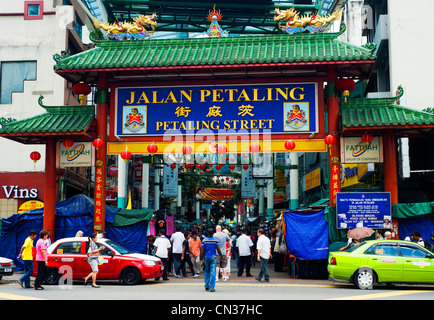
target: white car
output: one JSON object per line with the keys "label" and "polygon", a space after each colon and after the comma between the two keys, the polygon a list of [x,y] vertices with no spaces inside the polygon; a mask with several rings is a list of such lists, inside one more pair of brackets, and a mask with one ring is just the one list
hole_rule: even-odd
{"label": "white car", "polygon": [[6,258],[0,257],[0,280],[1,280],[3,276],[12,276],[14,273],[16,269],[16,267],[13,261],[13,260]]}

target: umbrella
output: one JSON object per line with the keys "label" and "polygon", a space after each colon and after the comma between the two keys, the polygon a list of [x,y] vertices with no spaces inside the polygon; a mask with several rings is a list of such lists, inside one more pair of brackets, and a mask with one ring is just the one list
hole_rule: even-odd
{"label": "umbrella", "polygon": [[236,221],[228,219],[225,220],[221,223],[225,224],[229,224],[233,225],[236,224]]}
{"label": "umbrella", "polygon": [[365,227],[359,227],[351,230],[349,230],[347,234],[349,238],[360,239],[371,236],[375,231],[373,229]]}

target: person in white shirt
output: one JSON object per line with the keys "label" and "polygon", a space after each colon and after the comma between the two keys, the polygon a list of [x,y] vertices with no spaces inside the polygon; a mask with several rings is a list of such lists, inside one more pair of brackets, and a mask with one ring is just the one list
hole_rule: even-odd
{"label": "person in white shirt", "polygon": [[426,247],[425,246],[423,239],[422,240],[420,232],[416,232],[418,231],[411,233],[411,237],[413,241],[414,242],[422,246],[422,247]]}
{"label": "person in white shirt", "polygon": [[270,258],[272,258],[271,251],[271,243],[269,239],[269,238],[264,235],[264,230],[265,229],[261,228],[257,231],[258,238],[257,245],[257,259],[259,263],[260,261],[260,272],[257,277],[256,280],[261,281],[262,277],[263,275],[264,277],[265,282],[269,282],[269,274],[267,265]]}
{"label": "person in white shirt", "polygon": [[183,245],[185,238],[180,226],[176,226],[176,232],[171,236],[170,240],[172,244],[172,249],[174,264],[175,277],[177,278],[181,278],[180,273],[182,267],[182,272],[185,277],[186,275],[185,263],[181,263],[181,259],[183,250]]}
{"label": "person in white shirt", "polygon": [[246,276],[248,277],[252,277],[251,273],[250,275],[251,260],[253,243],[251,239],[247,236],[247,232],[244,228],[242,231],[242,235],[237,239],[237,246],[239,253],[239,262],[238,277],[242,277],[244,270],[244,266],[246,270]]}
{"label": "person in white shirt", "polygon": [[[169,280],[167,276],[167,266],[169,254],[169,251],[171,247],[171,244],[169,240],[165,235],[165,230],[160,228],[159,233],[159,237],[155,240],[154,244],[155,250],[155,255],[162,260],[163,264],[163,280],[167,281],[168,280]],[[155,280],[159,281],[159,276]]]}

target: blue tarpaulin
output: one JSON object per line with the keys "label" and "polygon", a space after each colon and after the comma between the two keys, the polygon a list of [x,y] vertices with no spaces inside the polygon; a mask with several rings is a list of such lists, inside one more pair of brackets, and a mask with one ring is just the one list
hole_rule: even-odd
{"label": "blue tarpaulin", "polygon": [[328,238],[328,225],[324,216],[324,210],[301,211],[293,210],[283,211],[285,239],[289,253],[300,259],[305,260],[328,259],[328,247],[329,243]]}
{"label": "blue tarpaulin", "polygon": [[427,240],[431,242],[431,235],[433,232],[434,225],[434,221],[430,218],[406,218],[404,219],[399,219],[399,236],[401,240],[405,240],[406,237],[409,237],[411,240],[411,233],[418,231],[421,235],[421,239]]}
{"label": "blue tarpaulin", "polygon": [[[68,237],[74,237],[79,230],[83,231],[84,236],[88,236],[93,233],[94,199],[82,195],[77,195],[66,200],[56,203],[55,234],[56,239],[60,239]],[[17,266],[17,270],[22,270],[23,266],[22,262],[16,258],[26,238],[28,237],[31,230],[41,231],[43,226],[43,208],[17,214],[15,214],[7,218],[2,219],[0,239],[0,256],[13,259]],[[119,226],[110,226],[115,220],[116,213],[121,209],[106,206],[105,216],[107,237],[123,246],[128,250],[140,253],[146,253],[146,234],[148,221],[142,221],[131,225]],[[38,238],[33,241],[35,246]]]}

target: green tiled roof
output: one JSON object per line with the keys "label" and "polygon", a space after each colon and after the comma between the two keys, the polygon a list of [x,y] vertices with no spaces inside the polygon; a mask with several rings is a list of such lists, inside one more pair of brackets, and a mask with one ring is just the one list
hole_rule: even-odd
{"label": "green tiled roof", "polygon": [[409,108],[395,104],[395,101],[401,97],[403,92],[401,87],[399,87],[400,93],[397,97],[385,98],[349,99],[347,104],[343,103],[341,108],[342,112],[342,125],[347,128],[366,127],[386,127],[415,126],[427,125],[434,127],[434,114]]}
{"label": "green tiled roof", "polygon": [[46,106],[42,105],[42,97],[39,98],[39,103],[47,112],[33,117],[17,121],[7,123],[2,125],[0,129],[0,135],[5,136],[10,135],[49,134],[59,134],[81,133],[87,130],[94,119],[94,106],[81,105],[79,106]]}
{"label": "green tiled roof", "polygon": [[217,65],[286,63],[307,62],[355,61],[376,60],[371,48],[357,47],[336,39],[341,33],[304,34],[260,36],[201,38],[146,40],[130,40],[118,41],[108,40],[94,41],[96,46],[92,49],[69,57],[55,55],[56,64],[55,70],[77,70],[96,69],[185,66]]}

